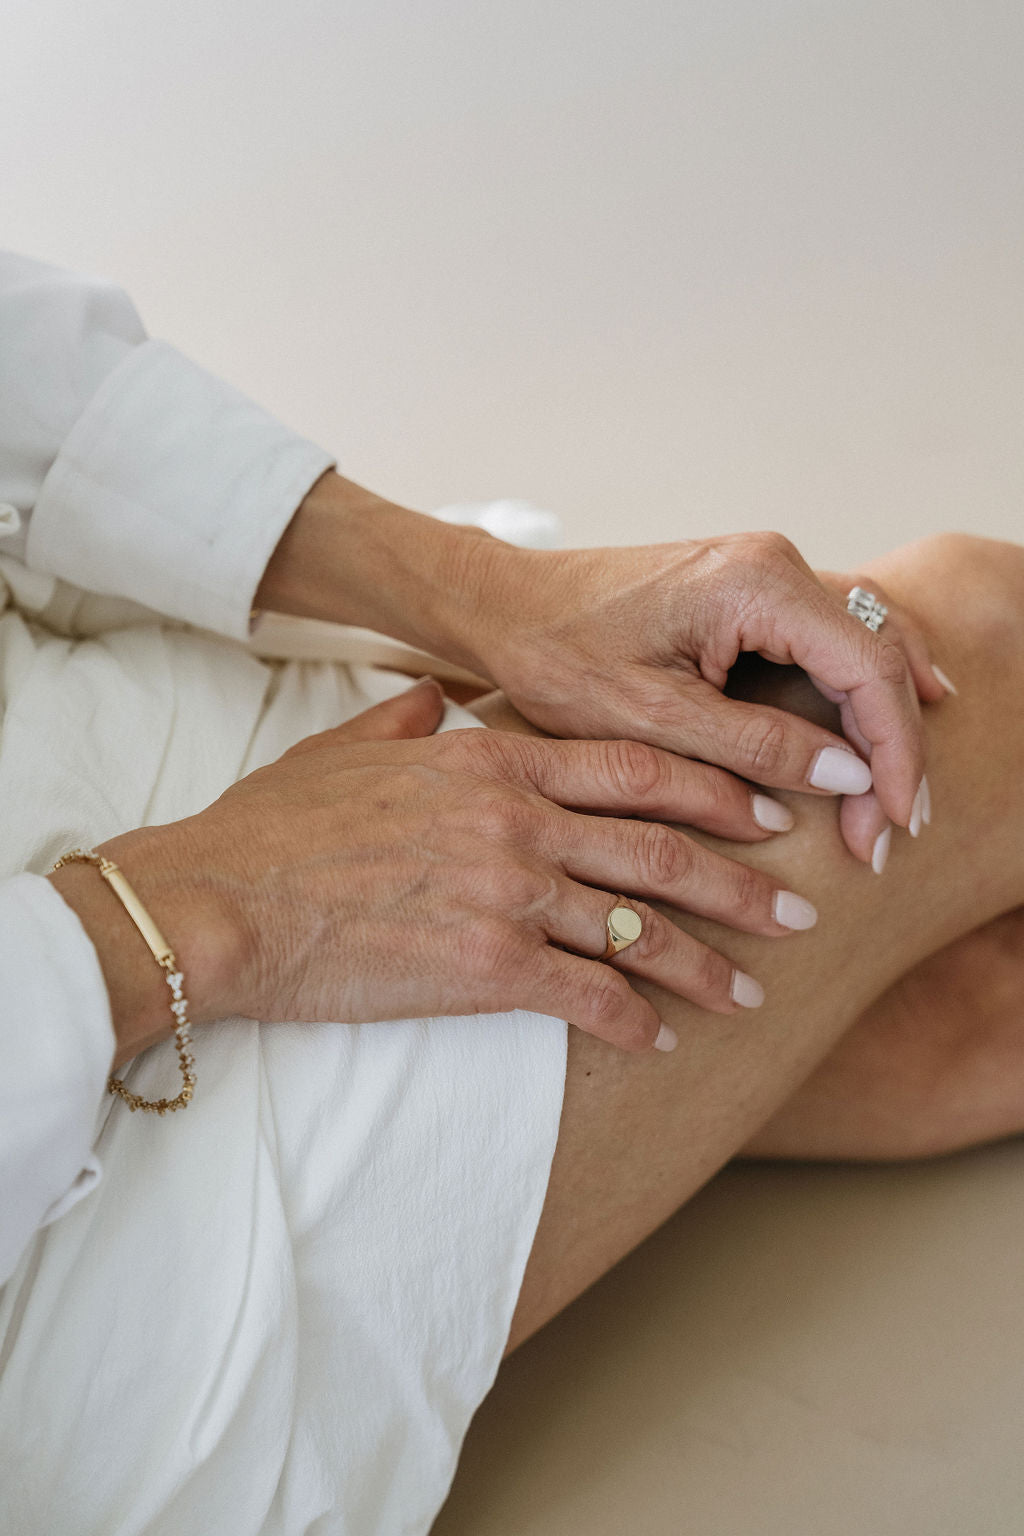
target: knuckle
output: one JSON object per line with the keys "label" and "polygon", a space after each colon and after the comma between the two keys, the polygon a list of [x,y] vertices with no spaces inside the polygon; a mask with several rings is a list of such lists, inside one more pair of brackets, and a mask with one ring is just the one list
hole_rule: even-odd
{"label": "knuckle", "polygon": [[906,655],[900,645],[890,639],[880,640],[876,655],[876,673],[881,680],[889,684],[898,685],[906,683],[909,676],[909,666]]}
{"label": "knuckle", "polygon": [[676,933],[674,926],[663,916],[644,904],[637,902],[633,903],[640,914],[643,924],[640,936],[624,953],[624,959],[631,953],[636,957],[644,961],[658,961],[671,949]]}
{"label": "knuckle", "polygon": [[508,864],[500,873],[500,878],[501,902],[524,916],[528,916],[552,904],[556,893],[558,883],[554,872],[519,862]]}
{"label": "knuckle", "polygon": [[441,733],[433,738],[435,755],[451,766],[465,769],[475,762],[483,760],[480,754],[480,745],[473,738],[490,734],[471,728],[465,728]]}
{"label": "knuckle", "polygon": [[640,741],[622,740],[605,743],[606,766],[613,782],[630,798],[642,800],[664,786],[669,771],[668,762],[656,748]]}
{"label": "knuckle", "polygon": [[717,1002],[725,1001],[730,995],[733,967],[725,958],[707,946],[701,945],[694,959],[694,981],[699,994],[707,1000]]}
{"label": "knuckle", "polygon": [[771,780],[778,775],[786,759],[787,751],[787,728],[782,720],[758,716],[745,726],[739,742],[739,751],[749,776],[759,782]]}
{"label": "knuckle", "polygon": [[749,923],[762,922],[770,916],[772,908],[772,884],[767,877],[749,866],[734,863],[730,896],[730,905],[734,916]]}
{"label": "knuckle", "polygon": [[750,535],[754,548],[761,557],[769,562],[784,560],[789,561],[795,552],[795,547],[785,535],[775,530],[764,530]]}
{"label": "knuckle", "polygon": [[493,989],[512,981],[519,975],[522,962],[523,942],[514,924],[491,915],[475,916],[462,930],[461,960],[469,975]]}
{"label": "knuckle", "polygon": [[693,845],[681,834],[659,823],[639,827],[641,873],[654,888],[676,888],[691,872],[694,861]]}
{"label": "knuckle", "polygon": [[585,997],[585,1007],[588,1018],[595,1031],[602,1034],[613,1030],[619,1024],[628,1005],[631,990],[627,981],[615,971],[602,967],[591,981]]}
{"label": "knuckle", "polygon": [[694,763],[693,767],[702,770],[695,784],[703,815],[721,821],[738,815],[746,819],[750,806],[750,791],[735,778],[723,770]]}
{"label": "knuckle", "polygon": [[478,790],[472,821],[477,833],[489,842],[519,842],[533,830],[536,814],[527,797],[513,787],[505,784],[494,784]]}

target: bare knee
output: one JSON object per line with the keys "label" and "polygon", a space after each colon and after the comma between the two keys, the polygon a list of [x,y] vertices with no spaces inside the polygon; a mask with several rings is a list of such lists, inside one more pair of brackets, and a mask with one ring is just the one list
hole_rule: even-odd
{"label": "bare knee", "polygon": [[943,652],[961,651],[969,664],[976,659],[988,664],[994,654],[1012,666],[1024,662],[1024,548],[1014,543],[962,533],[942,533],[901,548],[870,562],[869,570],[876,570],[905,602]]}

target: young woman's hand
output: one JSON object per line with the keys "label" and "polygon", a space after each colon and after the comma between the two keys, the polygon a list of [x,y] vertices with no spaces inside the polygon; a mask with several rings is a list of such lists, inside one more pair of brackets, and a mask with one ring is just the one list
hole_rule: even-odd
{"label": "young woman's hand", "polygon": [[[543,740],[474,728],[433,735],[443,708],[438,686],[428,680],[402,696],[298,744],[277,761],[236,783],[205,811],[180,823],[132,832],[105,844],[177,948],[196,1019],[239,1013],[260,1019],[353,1021],[525,1009],[562,1017],[628,1051],[649,1048],[658,1038],[660,1020],[622,972],[645,976],[717,1013],[758,1004],[762,991],[723,955],[679,931],[641,898],[658,899],[740,930],[777,938],[814,924],[814,909],[767,875],[716,854],[661,821],[681,822],[745,842],[765,839],[765,808],[784,809],[721,771],[645,745],[621,741]],[[609,963],[598,963],[606,945],[606,919],[621,893],[643,914],[643,936]]]}

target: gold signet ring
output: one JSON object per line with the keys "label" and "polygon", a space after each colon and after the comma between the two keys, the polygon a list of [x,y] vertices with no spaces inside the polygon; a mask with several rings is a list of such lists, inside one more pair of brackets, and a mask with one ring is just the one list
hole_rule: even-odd
{"label": "gold signet ring", "polygon": [[607,946],[601,958],[606,960],[633,944],[641,935],[643,923],[640,914],[631,907],[625,905],[625,898],[618,896],[614,907],[606,919]]}

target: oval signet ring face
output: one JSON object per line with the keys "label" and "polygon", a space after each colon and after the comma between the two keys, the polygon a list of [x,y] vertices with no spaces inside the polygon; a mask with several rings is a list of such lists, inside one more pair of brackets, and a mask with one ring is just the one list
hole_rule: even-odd
{"label": "oval signet ring face", "polygon": [[624,905],[624,898],[618,897],[616,905],[610,913],[606,921],[607,937],[607,948],[602,958],[607,959],[634,943],[641,935],[643,925],[640,914],[631,907]]}

